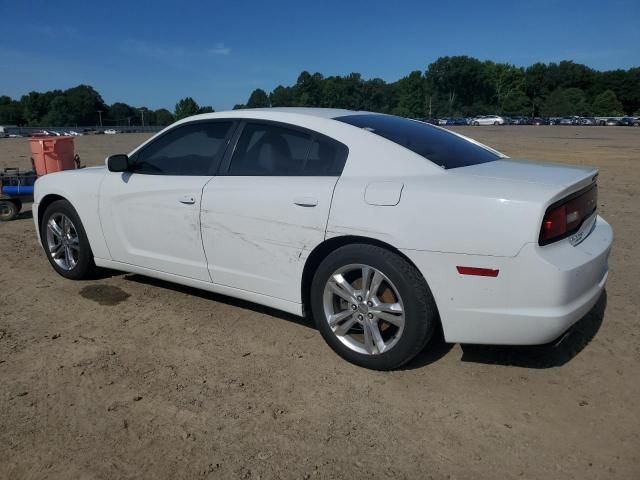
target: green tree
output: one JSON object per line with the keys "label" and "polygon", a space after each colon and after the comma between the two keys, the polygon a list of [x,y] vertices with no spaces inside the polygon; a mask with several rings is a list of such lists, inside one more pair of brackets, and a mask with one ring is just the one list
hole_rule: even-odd
{"label": "green tree", "polygon": [[395,92],[393,87],[380,78],[376,78],[362,82],[361,93],[361,107],[363,110],[376,112],[389,113],[391,110],[391,105],[396,103]]}
{"label": "green tree", "polygon": [[175,106],[175,111],[174,113],[176,121],[196,114],[197,114],[200,107],[198,105],[192,97],[185,97],[179,101]]}
{"label": "green tree", "polygon": [[43,123],[50,126],[69,126],[74,124],[75,119],[69,100],[63,95],[59,95],[52,100],[49,111],[43,120]]}
{"label": "green tree", "polygon": [[523,90],[531,100],[532,109],[531,112],[531,116],[536,116],[540,114],[541,108],[544,101],[549,92],[549,87],[546,82],[547,72],[547,65],[543,63],[535,63],[525,69],[524,74]]}
{"label": "green tree", "polygon": [[246,104],[247,108],[265,108],[270,106],[269,98],[267,94],[264,90],[260,89],[255,89],[251,94]]}
{"label": "green tree", "polygon": [[[484,67],[488,80],[491,84],[495,93],[495,98],[492,103],[496,104],[502,112],[505,108],[505,102],[507,97],[511,96],[510,101],[513,101],[514,95],[518,95],[523,86],[524,80],[524,73],[522,69],[509,64],[503,64],[486,61]],[[526,112],[518,112],[521,113],[528,113]]]}
{"label": "green tree", "polygon": [[544,115],[549,116],[588,115],[591,109],[582,90],[578,88],[556,88],[547,98],[543,105],[541,110]]}
{"label": "green tree", "polygon": [[319,73],[314,73],[312,76],[308,71],[303,71],[298,78],[294,88],[295,92],[296,104],[297,106],[318,107],[322,105],[322,90],[323,76]]}
{"label": "green tree", "polygon": [[477,59],[466,56],[454,56],[452,57],[441,57],[428,66],[426,73],[427,89],[434,98],[439,111],[437,115],[453,115],[459,112],[464,112],[465,107],[476,103],[491,104],[495,95],[495,89],[485,65]]}
{"label": "green tree", "polygon": [[174,117],[172,113],[166,109],[162,108],[155,111],[156,124],[160,126],[168,126],[174,122]]}
{"label": "green tree", "polygon": [[214,108],[211,106],[202,106],[204,107],[200,107],[197,112],[199,114],[207,113],[211,113],[215,112]]}
{"label": "green tree", "polygon": [[86,85],[80,85],[64,91],[64,95],[66,99],[70,117],[71,117],[70,124],[87,125],[95,124],[98,117],[97,111],[101,111],[106,112],[107,108],[100,94],[90,86]]}
{"label": "green tree", "polygon": [[284,87],[280,85],[269,94],[269,99],[271,106],[276,107],[284,107],[295,106],[295,93],[292,87]]}
{"label": "green tree", "polygon": [[410,118],[417,118],[424,117],[426,104],[426,85],[424,77],[420,71],[413,71],[408,76],[403,78],[398,81],[395,87],[397,94],[397,104],[391,113]]}
{"label": "green tree", "polygon": [[109,106],[107,118],[108,123],[115,125],[128,125],[130,121],[134,119],[138,114],[134,109],[134,108],[125,103],[117,102]]}
{"label": "green tree", "polygon": [[7,96],[0,96],[0,125],[24,125],[24,120],[21,103],[14,100]]}
{"label": "green tree", "polygon": [[595,115],[600,116],[621,116],[623,113],[623,108],[622,104],[618,99],[615,93],[611,90],[607,90],[597,95],[594,99],[592,105],[592,109]]}
{"label": "green tree", "polygon": [[502,101],[502,114],[507,115],[528,115],[531,111],[531,101],[527,95],[520,89],[511,89],[505,96]]}
{"label": "green tree", "polygon": [[21,97],[20,103],[22,107],[24,119],[27,124],[31,126],[37,126],[42,125],[45,117],[49,111],[52,100],[57,96],[62,95],[63,91],[58,90],[51,91],[42,93],[33,91],[28,94]]}

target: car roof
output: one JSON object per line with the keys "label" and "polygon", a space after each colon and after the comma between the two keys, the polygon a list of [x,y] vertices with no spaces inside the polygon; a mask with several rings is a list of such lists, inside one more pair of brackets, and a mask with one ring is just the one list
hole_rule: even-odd
{"label": "car roof", "polygon": [[373,112],[342,109],[322,108],[294,107],[272,107],[270,108],[240,109],[227,111],[221,111],[194,115],[180,120],[168,128],[194,120],[201,120],[232,119],[237,118],[269,120],[276,121],[280,120],[287,121],[293,121],[297,116],[299,121],[301,116],[310,119],[334,120],[340,117],[359,115],[384,115],[384,114]]}
{"label": "car roof", "polygon": [[271,107],[269,108],[265,108],[243,109],[239,111],[249,113],[253,112],[266,113],[287,113],[333,119],[344,116],[367,114],[373,114],[378,115],[378,113],[365,111],[358,111],[345,109],[323,108],[299,107]]}

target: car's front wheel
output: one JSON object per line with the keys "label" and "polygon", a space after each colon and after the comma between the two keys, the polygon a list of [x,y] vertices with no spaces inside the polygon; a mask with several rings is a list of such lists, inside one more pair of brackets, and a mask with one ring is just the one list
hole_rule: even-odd
{"label": "car's front wheel", "polygon": [[352,244],[340,248],[330,254],[317,269],[311,286],[311,308],[316,325],[331,348],[346,360],[363,367],[378,370],[390,370],[401,366],[416,356],[425,346],[431,337],[438,320],[438,315],[434,300],[425,280],[417,269],[401,256],[377,246],[362,244]]}
{"label": "car's front wheel", "polygon": [[93,254],[85,231],[77,212],[67,200],[57,200],[47,207],[42,218],[41,229],[41,239],[48,259],[57,273],[66,278],[77,280],[91,277],[95,272],[96,267],[93,258]]}

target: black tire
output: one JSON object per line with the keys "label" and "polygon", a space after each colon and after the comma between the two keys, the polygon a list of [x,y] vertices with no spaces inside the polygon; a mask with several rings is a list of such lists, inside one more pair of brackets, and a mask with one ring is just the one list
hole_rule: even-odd
{"label": "black tire", "polygon": [[[97,269],[93,258],[93,254],[85,231],[79,216],[71,204],[66,200],[57,200],[50,204],[46,209],[42,217],[42,222],[40,226],[41,240],[47,257],[54,270],[63,277],[74,280],[79,280],[91,278],[95,275]],[[47,245],[47,225],[51,217],[58,213],[66,215],[72,222],[77,233],[78,239],[79,250],[77,262],[73,268],[66,270],[58,265],[55,261]]]}
{"label": "black tire", "polygon": [[[311,287],[311,309],[316,326],[330,347],[340,356],[350,362],[365,368],[376,370],[391,370],[400,367],[411,360],[424,349],[439,322],[439,318],[435,302],[426,281],[417,269],[404,258],[381,247],[365,244],[352,244],[337,249],[326,257],[315,272]],[[394,284],[403,301],[405,318],[404,329],[396,344],[383,353],[371,355],[354,351],[339,340],[330,327],[325,314],[323,297],[326,283],[335,271],[349,264],[364,264],[379,270]]]}
{"label": "black tire", "polygon": [[2,200],[0,203],[0,221],[10,221],[16,218],[20,211],[21,205],[21,201],[18,205],[19,200]]}

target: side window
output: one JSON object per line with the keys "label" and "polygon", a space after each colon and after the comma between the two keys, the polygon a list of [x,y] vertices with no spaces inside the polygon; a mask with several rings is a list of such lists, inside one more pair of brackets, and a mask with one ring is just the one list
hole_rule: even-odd
{"label": "side window", "polygon": [[137,154],[134,166],[134,172],[138,173],[162,175],[184,175],[203,176],[214,175],[222,158],[226,141],[232,122],[200,122],[178,127],[169,132],[150,144]]}
{"label": "side window", "polygon": [[300,175],[311,144],[311,136],[298,131],[268,124],[249,123],[245,126],[237,144],[230,166],[228,174],[242,176],[283,176]]}
{"label": "side window", "polygon": [[297,130],[270,124],[248,123],[244,128],[236,146],[227,175],[248,176],[331,176],[340,174],[346,160],[346,147],[339,143],[319,136]]}
{"label": "side window", "polygon": [[314,176],[337,176],[341,175],[343,169],[348,155],[348,150],[346,146],[338,142],[322,136],[318,136],[313,140],[305,167],[305,175]]}

